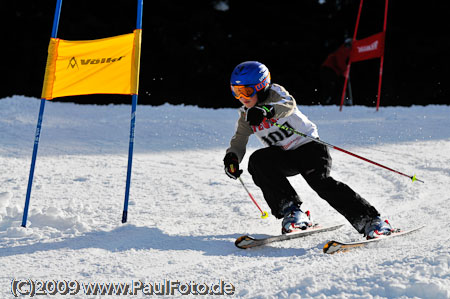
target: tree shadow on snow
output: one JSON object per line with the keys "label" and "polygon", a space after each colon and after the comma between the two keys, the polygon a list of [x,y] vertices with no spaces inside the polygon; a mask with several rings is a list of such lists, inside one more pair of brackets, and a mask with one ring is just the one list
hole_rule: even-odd
{"label": "tree shadow on snow", "polygon": [[80,236],[66,238],[61,241],[34,244],[0,248],[0,257],[7,256],[12,256],[22,254],[31,254],[37,252],[64,249],[78,250],[83,249],[95,248],[107,250],[113,252],[120,252],[130,250],[173,250],[177,251],[192,250],[198,251],[210,256],[226,256],[230,255],[256,257],[277,257],[298,256],[305,255],[309,249],[299,248],[281,248],[268,246],[245,250],[235,247],[234,240],[240,236],[239,234],[219,235],[193,236],[169,235],[162,232],[160,229],[152,227],[137,227],[133,225],[126,225],[117,228],[111,231],[93,231]]}

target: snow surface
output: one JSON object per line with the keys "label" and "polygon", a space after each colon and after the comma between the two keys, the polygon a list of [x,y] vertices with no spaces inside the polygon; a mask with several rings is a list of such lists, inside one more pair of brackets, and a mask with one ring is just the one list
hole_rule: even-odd
{"label": "snow surface", "polygon": [[[46,104],[32,193],[27,228],[20,228],[40,100],[21,96],[0,99],[0,298],[11,298],[11,280],[28,279],[35,281],[59,280],[103,283],[139,281],[157,284],[168,280],[183,283],[211,284],[223,281],[235,286],[235,297],[258,298],[450,298],[449,243],[450,195],[450,106],[383,107],[377,112],[371,107],[345,107],[341,113],[336,106],[299,106],[318,127],[323,140],[425,181],[412,183],[409,179],[332,149],[334,177],[348,184],[372,203],[395,227],[408,228],[423,224],[428,225],[413,235],[390,239],[342,254],[324,255],[321,249],[328,239],[353,240],[362,238],[348,223],[339,230],[249,250],[234,247],[234,240],[242,234],[267,235],[280,233],[280,221],[272,217],[261,219],[260,214],[238,181],[231,180],[223,172],[223,154],[234,131],[237,113],[235,109],[205,109],[189,106],[137,106],[135,145],[128,223],[121,224],[125,186],[131,109],[129,105],[99,106],[52,102]],[[344,218],[313,192],[301,177],[290,178],[317,222],[325,223],[345,222]],[[248,173],[244,172],[242,179],[263,209],[268,209],[260,191],[253,183]],[[261,146],[253,136],[243,163],[245,169],[250,153]],[[77,296],[58,296],[77,298],[84,297],[81,290]],[[131,298],[146,297],[139,293]]]}

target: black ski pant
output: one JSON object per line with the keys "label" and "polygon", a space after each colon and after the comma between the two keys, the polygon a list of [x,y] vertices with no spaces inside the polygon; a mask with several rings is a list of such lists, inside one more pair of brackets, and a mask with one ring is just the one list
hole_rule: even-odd
{"label": "black ski pant", "polygon": [[291,202],[299,205],[302,203],[300,198],[286,177],[294,176],[300,173],[312,189],[322,198],[328,202],[331,206],[345,217],[355,228],[359,233],[364,233],[364,227],[366,222],[379,215],[378,211],[367,201],[345,184],[334,179],[330,175],[332,160],[327,147],[319,143],[313,141],[299,147],[294,150],[284,150],[279,147],[268,147],[257,150],[249,157],[248,171],[252,176],[255,184],[261,188],[265,199],[271,209],[272,214],[279,219],[283,218],[283,213],[282,208]]}

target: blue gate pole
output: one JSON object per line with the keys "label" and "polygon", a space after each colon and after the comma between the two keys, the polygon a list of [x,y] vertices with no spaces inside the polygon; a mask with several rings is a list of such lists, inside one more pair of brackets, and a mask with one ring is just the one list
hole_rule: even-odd
{"label": "blue gate pole", "polygon": [[[34,143],[32,158],[27,189],[22,221],[22,227],[26,227],[31,192],[35,166],[38,148],[40,136],[42,125],[43,116],[45,107],[46,99],[41,99],[40,107],[36,129]],[[62,0],[57,0],[56,8],[55,11],[52,32],[51,38],[56,38],[58,29],[61,9]]]}
{"label": "blue gate pole", "polygon": [[[136,111],[138,97],[137,93],[132,96],[131,124],[130,125],[130,137],[129,146],[128,161],[127,174],[125,195],[124,206],[122,217],[122,223],[126,223],[127,221],[128,205],[131,180],[131,175],[133,155],[135,125]],[[138,0],[137,7],[137,14],[136,29],[142,29],[142,12],[143,0]]]}

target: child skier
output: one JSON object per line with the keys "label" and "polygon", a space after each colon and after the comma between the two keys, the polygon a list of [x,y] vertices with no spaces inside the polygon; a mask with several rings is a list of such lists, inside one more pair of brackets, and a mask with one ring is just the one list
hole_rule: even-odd
{"label": "child skier", "polygon": [[344,183],[335,180],[330,176],[331,158],[327,146],[274,126],[273,122],[289,127],[315,138],[319,137],[317,128],[297,107],[295,99],[281,86],[271,82],[270,72],[264,64],[256,61],[247,61],[236,66],[231,76],[231,89],[233,96],[243,104],[239,111],[239,116],[235,133],[224,158],[225,172],[230,178],[237,179],[242,174],[239,164],[244,157],[249,136],[254,133],[266,147],[256,151],[249,157],[248,170],[256,185],[260,187],[273,215],[278,219],[282,219],[282,233],[288,233],[309,228],[313,225],[309,213],[304,213],[300,208],[302,201],[286,178],[300,173],[312,189],[347,219],[358,232],[364,234],[368,239],[390,234],[393,230],[388,221],[380,218],[377,210],[368,202]]}

